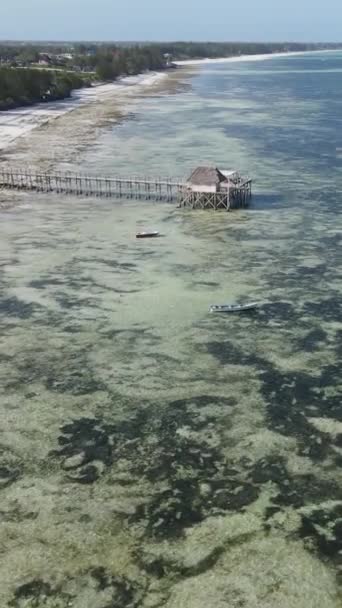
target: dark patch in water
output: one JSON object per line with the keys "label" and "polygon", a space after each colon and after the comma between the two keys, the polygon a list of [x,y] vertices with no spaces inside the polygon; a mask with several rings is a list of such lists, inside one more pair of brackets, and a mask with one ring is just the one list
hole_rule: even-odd
{"label": "dark patch in water", "polygon": [[[261,391],[267,405],[269,426],[274,430],[283,434],[299,437],[302,453],[308,455],[315,459],[325,458],[329,449],[331,439],[316,429],[306,419],[313,416],[313,410],[317,415],[335,418],[340,421],[342,415],[340,405],[341,394],[331,395],[329,388],[338,387],[340,378],[340,365],[329,365],[322,367],[320,374],[313,375],[303,372],[283,372],[277,369],[272,363],[261,357],[241,350],[228,341],[206,343],[206,350],[222,364],[249,366],[254,367],[262,382]],[[313,340],[322,338],[325,334],[320,332],[310,336]]]}
{"label": "dark patch in water", "polygon": [[11,468],[8,466],[1,466],[0,464],[0,489],[1,489],[10,485],[15,481],[16,481],[19,476],[19,474],[18,470]]}
{"label": "dark patch in water", "polygon": [[135,344],[138,339],[141,339],[149,344],[159,344],[163,339],[159,336],[154,334],[152,328],[136,328],[133,330],[129,330],[128,335],[128,343]]}
{"label": "dark patch in water", "polygon": [[99,567],[91,570],[91,575],[96,582],[98,591],[110,591],[112,595],[110,602],[105,608],[136,608],[141,605],[142,593],[138,586],[134,583],[123,577],[114,576],[103,568]]}
{"label": "dark patch in water", "polygon": [[49,373],[46,378],[45,385],[47,389],[53,391],[61,393],[69,392],[75,395],[84,395],[101,391],[106,390],[105,385],[100,381],[96,380],[93,376],[91,371],[85,366],[80,365],[80,369],[71,368],[62,370],[59,375],[56,375]]}
{"label": "dark patch in water", "polygon": [[101,475],[102,471],[98,466],[94,465],[87,465],[79,469],[76,473],[72,474],[70,472],[69,477],[70,481],[74,481],[81,484],[91,484],[98,480]]}
{"label": "dark patch in water", "polygon": [[339,249],[341,246],[342,238],[341,234],[337,233],[337,234],[329,236],[322,236],[320,237],[320,241],[324,243],[325,247],[325,249],[331,249],[331,251],[334,257],[336,257],[336,252],[340,250]]}
{"label": "dark patch in water", "polygon": [[29,392],[25,394],[25,398],[27,399],[31,399],[36,397],[37,395],[37,393],[33,392]]}
{"label": "dark patch in water", "polygon": [[55,295],[56,302],[63,308],[66,309],[82,308],[83,306],[94,308],[98,308],[98,303],[96,303],[95,299],[91,298],[81,298],[65,293],[59,293]]}
{"label": "dark patch in water", "polygon": [[30,520],[36,520],[39,515],[38,511],[32,512],[34,511],[26,511],[25,508],[20,507],[16,501],[11,503],[17,505],[3,511],[0,510],[0,521],[5,522],[13,522],[17,523],[24,522]]}
{"label": "dark patch in water", "polygon": [[114,329],[109,331],[103,332],[101,332],[101,335],[105,336],[106,338],[111,339],[115,338],[126,331],[128,330],[118,329],[120,330]]}
{"label": "dark patch in water", "polygon": [[[272,500],[272,504],[265,510],[265,530],[269,531],[273,527],[272,518],[278,513],[289,507],[300,509],[308,505],[319,505],[328,497],[332,500],[342,500],[342,491],[338,484],[331,481],[322,480],[311,474],[301,475],[291,475],[287,472],[284,459],[277,456],[263,459],[251,467],[250,476],[255,484],[271,482],[277,485],[278,493]],[[302,526],[298,533],[304,538],[309,537],[313,538],[322,535],[323,539],[316,545],[322,556],[328,555],[330,550],[330,557],[337,548],[337,542],[341,547],[340,527],[336,527],[336,538],[327,544],[327,539],[325,535],[329,536],[329,528],[328,524],[324,533],[320,529],[315,529],[314,524],[317,524],[324,528],[324,519],[316,519],[316,514],[322,514],[322,509],[313,506],[313,514],[302,516]],[[331,516],[323,516],[331,521]],[[338,510],[342,511],[342,503]]]}
{"label": "dark patch in water", "polygon": [[[105,608],[138,608],[141,604],[143,597],[143,591],[138,584],[122,576],[116,576],[99,566],[74,579],[69,577],[57,586],[53,586],[41,579],[35,579],[20,586],[15,590],[13,599],[9,603],[9,608],[26,608],[63,607],[73,606],[76,600],[78,605],[84,595],[85,590],[89,585],[89,593],[93,595],[97,606]],[[74,592],[75,586],[79,591]]]}
{"label": "dark patch in water", "polygon": [[321,319],[325,321],[335,321],[339,322],[342,317],[342,304],[340,296],[328,298],[319,302],[305,302],[303,309],[303,314],[307,314]]}
{"label": "dark patch in water", "polygon": [[[332,500],[342,500],[342,490],[337,483],[320,479],[311,474],[299,475],[290,475],[287,471],[284,458],[277,456],[262,459],[262,460],[252,466],[250,476],[255,484],[271,482],[277,485],[278,493],[272,500],[272,504],[265,510],[265,530],[269,531],[272,527],[272,518],[278,513],[289,507],[300,509],[308,505],[319,505],[328,497]],[[321,554],[333,556],[333,552],[341,548],[340,523],[336,528],[336,537],[329,543],[329,532],[335,532],[327,522],[331,522],[331,514],[318,507],[313,507],[313,512],[308,516],[302,516],[302,526],[298,533],[304,538],[309,537],[314,538],[321,537],[317,547]],[[326,527],[325,532],[315,527],[316,524],[322,528]],[[342,513],[342,502],[339,508],[340,518]]]}
{"label": "dark patch in water", "polygon": [[255,364],[258,359],[253,355],[244,352],[235,346],[232,342],[226,341],[215,341],[206,343],[206,348],[208,353],[215,357],[221,364],[226,365],[251,365]]}
{"label": "dark patch in water", "polygon": [[160,336],[153,334],[153,328],[145,328],[116,329],[115,329],[104,332],[100,335],[102,335],[109,339],[114,339],[117,337],[122,338],[122,340],[126,342],[133,347],[140,340],[149,345],[159,344],[163,340]]}
{"label": "dark patch in water", "polygon": [[226,479],[217,481],[213,479],[212,486],[215,489],[212,501],[215,509],[238,511],[242,511],[247,506],[257,500],[259,494],[259,490],[258,486],[251,483],[247,483],[232,479]]}
{"label": "dark patch in water", "polygon": [[291,506],[295,508],[299,508],[309,504],[318,504],[328,497],[331,499],[342,499],[342,491],[336,483],[320,479],[311,474],[302,475],[288,476],[278,480],[277,482],[280,490],[278,496],[272,501],[281,507]]}
{"label": "dark patch in water", "polygon": [[319,552],[337,561],[337,564],[342,565],[342,503],[326,509],[318,508],[312,510],[310,514],[302,515],[302,523],[300,531],[302,538],[309,538],[313,539]]}
{"label": "dark patch in water", "polygon": [[311,278],[314,276],[320,276],[325,274],[327,270],[327,265],[325,264],[321,264],[314,267],[300,266],[299,265],[296,269],[296,273],[298,274],[303,278]]}
{"label": "dark patch in water", "polygon": [[96,262],[104,264],[119,271],[128,272],[132,272],[137,270],[137,265],[133,263],[122,263],[115,261],[117,260],[101,259],[97,259]]}
{"label": "dark patch in water", "polygon": [[90,515],[88,514],[82,514],[79,519],[78,521],[81,523],[86,523],[84,524],[91,523],[93,521]]}
{"label": "dark patch in water", "polygon": [[[43,608],[44,604],[46,605],[46,599],[59,596],[59,592],[54,590],[49,583],[44,582],[43,580],[37,579],[20,586],[15,590],[14,597],[8,606],[15,608],[24,608],[28,607],[37,608]],[[69,600],[72,600],[69,595]]]}
{"label": "dark patch in water", "polygon": [[198,408],[213,405],[222,405],[223,407],[228,406],[233,406],[237,405],[237,399],[230,397],[225,398],[212,395],[200,395],[192,398],[177,400],[170,403],[170,407],[173,409],[183,408],[195,405],[197,409]]}
{"label": "dark patch in water", "polygon": [[325,458],[330,440],[325,434],[312,427],[306,418],[312,416],[313,407],[322,416],[335,418],[340,420],[342,415],[340,405],[340,395],[326,395],[326,389],[338,386],[340,370],[338,366],[326,366],[318,376],[312,376],[303,372],[283,373],[268,364],[268,369],[265,362],[264,368],[261,372],[261,378],[263,382],[261,390],[267,404],[270,427],[283,434],[302,438],[302,451],[313,458],[318,459]]}
{"label": "dark patch in water", "polygon": [[44,289],[49,286],[51,285],[55,286],[56,285],[61,285],[65,282],[62,280],[57,278],[53,278],[47,277],[46,278],[34,280],[29,283],[29,287],[30,287],[38,289]]}
{"label": "dark patch in water", "polygon": [[132,521],[141,520],[146,520],[146,530],[147,534],[160,539],[180,536],[183,532],[185,528],[193,525],[203,520],[205,516],[205,512],[203,502],[199,497],[199,490],[197,481],[192,481],[188,479],[174,479],[170,488],[155,495],[149,504],[139,507]]}
{"label": "dark patch in water", "polygon": [[[136,438],[140,443],[136,460],[131,450],[131,444],[123,444],[119,452],[124,458],[131,458],[134,473],[145,476],[151,482],[169,480],[178,475],[180,468],[192,475],[214,475],[220,467],[222,460],[219,453],[214,449],[209,447],[206,442],[201,443],[197,440],[182,434],[179,430],[185,427],[194,431],[205,429],[209,423],[213,421],[210,416],[197,416],[187,408],[187,401],[174,401],[167,406],[162,407],[160,412],[154,407],[138,413],[136,417],[120,425],[118,430],[120,434],[131,440]],[[188,403],[197,403],[195,398]]]}
{"label": "dark patch in water", "polygon": [[253,482],[257,484],[263,484],[271,481],[281,486],[288,478],[288,474],[285,466],[285,462],[283,458],[277,457],[268,457],[270,458],[265,458],[258,461],[253,466],[250,477]]}
{"label": "dark patch in water", "polygon": [[9,298],[1,300],[0,303],[0,314],[3,314],[7,316],[17,317],[21,319],[27,319],[31,317],[38,310],[43,308],[38,304],[27,303],[20,300],[14,296]]}
{"label": "dark patch in water", "polygon": [[327,333],[321,329],[314,329],[308,333],[305,337],[298,340],[297,344],[299,349],[309,352],[312,352],[320,348],[320,343],[327,341]]}
{"label": "dark patch in water", "polygon": [[159,365],[164,364],[177,365],[178,367],[179,363],[179,360],[169,355],[163,354],[158,352],[156,353],[149,353],[148,358],[158,362]]}
{"label": "dark patch in water", "polygon": [[[142,438],[150,436],[150,441],[139,440],[139,459],[132,462],[133,470],[137,475],[145,475],[149,481],[157,485],[161,481],[168,484],[168,489],[156,490],[150,502],[139,507],[136,513],[130,518],[130,522],[145,521],[146,533],[158,539],[176,537],[182,535],[185,528],[203,520],[208,514],[240,509],[255,501],[258,495],[258,488],[234,478],[235,474],[228,466],[219,449],[212,447],[210,443],[191,434],[205,429],[216,421],[215,417],[201,414],[201,407],[221,402],[223,410],[227,405],[224,400],[216,397],[204,396],[187,400],[174,401],[158,415],[150,411],[145,432],[142,428]],[[185,428],[192,429],[190,435],[178,431]],[[196,416],[193,405],[198,404],[200,414]]]}
{"label": "dark patch in water", "polygon": [[7,384],[6,389],[16,389],[22,390],[23,386],[28,390],[28,385],[35,382],[42,383],[49,390],[62,393],[67,392],[76,395],[83,395],[106,390],[106,386],[101,381],[96,379],[92,370],[88,364],[86,351],[74,352],[70,352],[62,350],[57,350],[50,353],[45,357],[41,351],[37,351],[28,352],[25,358],[18,361],[17,366],[18,379]]}
{"label": "dark patch in water", "polygon": [[275,302],[273,303],[265,304],[257,310],[259,320],[268,322],[273,321],[294,321],[297,319],[298,313],[295,308],[291,303],[285,302]]}
{"label": "dark patch in water", "polygon": [[137,550],[135,558],[141,569],[151,576],[157,579],[161,579],[167,574],[170,569],[168,565],[165,560],[161,557],[157,557],[146,554],[141,550]]}
{"label": "dark patch in water", "polygon": [[3,322],[0,322],[0,333],[3,337],[4,336],[10,333],[11,330],[16,328],[17,326],[17,324],[7,320]]}
{"label": "dark patch in water", "polygon": [[[117,432],[116,427],[103,423],[99,418],[81,418],[61,427],[61,434],[58,439],[58,442],[61,447],[57,450],[52,451],[49,455],[56,457],[62,460],[62,467],[67,473],[68,478],[72,481],[84,484],[90,484],[95,482],[101,475],[113,462],[114,457],[113,438]],[[99,467],[97,463],[102,463],[103,467]]]}
{"label": "dark patch in water", "polygon": [[340,360],[342,357],[342,330],[338,330],[336,334],[335,343],[336,344],[335,349],[336,355]]}
{"label": "dark patch in water", "polygon": [[[316,376],[302,372],[282,372],[266,359],[238,349],[229,341],[211,342],[206,345],[208,352],[217,358],[221,364],[253,366],[261,381],[261,392],[266,404],[268,416],[267,423],[270,429],[288,437],[292,436],[296,439],[298,456],[310,457],[314,461],[320,463],[328,457],[338,465],[338,457],[332,449],[334,443],[338,445],[340,437],[333,438],[317,429],[308,419],[317,416],[341,420],[340,395],[331,393],[330,389],[338,387],[340,375],[340,365],[325,365]],[[254,464],[250,462],[241,463],[247,474],[247,478],[253,485],[245,487],[247,494],[262,485],[271,481],[277,485],[279,493],[273,500],[273,505],[266,511],[266,517],[270,518],[277,512],[285,507],[301,508],[307,504],[318,504],[328,497],[333,500],[342,500],[342,491],[335,482],[325,481],[313,475],[292,475],[287,472],[285,459],[275,456],[261,460]],[[325,332],[315,329],[310,334],[307,346],[327,338]]]}
{"label": "dark patch in water", "polygon": [[[257,498],[258,488],[251,483],[243,482],[237,478],[238,472],[229,468],[219,449],[212,446],[205,436],[208,427],[213,427],[218,417],[210,414],[210,405],[220,406],[225,417],[230,413],[235,401],[208,395],[203,395],[191,399],[142,408],[129,419],[113,424],[97,418],[85,418],[76,420],[62,427],[62,433],[58,440],[60,448],[50,453],[52,457],[57,457],[70,480],[80,483],[93,483],[111,467],[115,472],[116,461],[127,462],[129,475],[144,478],[155,485],[155,490],[149,503],[139,507],[129,522],[143,522],[147,534],[161,539],[181,535],[186,527],[200,521],[210,513],[227,511],[245,507]],[[204,438],[199,437],[199,431],[204,432]],[[208,491],[203,491],[203,484],[208,487]]]}
{"label": "dark patch in water", "polygon": [[16,481],[20,478],[23,472],[23,465],[20,458],[11,450],[9,448],[0,446],[0,490],[7,487]]}
{"label": "dark patch in water", "polygon": [[67,333],[74,334],[80,333],[82,330],[83,329],[79,326],[75,326],[70,325],[63,327],[63,331]]}

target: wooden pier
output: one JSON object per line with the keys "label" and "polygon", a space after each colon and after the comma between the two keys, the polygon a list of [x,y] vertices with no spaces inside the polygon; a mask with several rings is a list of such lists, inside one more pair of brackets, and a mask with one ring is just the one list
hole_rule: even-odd
{"label": "wooden pier", "polygon": [[182,183],[167,178],[163,179],[148,179],[125,177],[108,177],[57,172],[49,173],[39,173],[21,169],[6,169],[0,168],[0,187],[8,189],[72,195],[117,198],[125,198],[151,200],[177,201],[182,187]]}
{"label": "wooden pier", "polygon": [[[251,196],[251,180],[242,179],[235,171],[232,178],[223,176],[218,170],[210,169],[212,179],[214,170],[221,175],[219,185],[198,187],[193,185],[191,178],[184,180],[165,178],[151,179],[153,178],[110,177],[58,172],[35,172],[28,169],[18,168],[14,169],[3,167],[0,170],[0,188],[13,190],[63,194],[67,195],[114,198],[137,199],[172,202],[177,202],[180,207],[185,207],[207,209],[223,209],[228,210],[247,205]],[[203,167],[192,173],[192,175],[201,170],[203,176]],[[208,168],[206,176],[208,178]]]}
{"label": "wooden pier", "polygon": [[183,207],[189,207],[193,209],[212,209],[217,210],[222,209],[228,211],[232,209],[247,207],[251,198],[251,181],[247,180],[231,187],[225,191],[211,192],[203,192],[193,191],[189,189],[183,188],[179,204]]}

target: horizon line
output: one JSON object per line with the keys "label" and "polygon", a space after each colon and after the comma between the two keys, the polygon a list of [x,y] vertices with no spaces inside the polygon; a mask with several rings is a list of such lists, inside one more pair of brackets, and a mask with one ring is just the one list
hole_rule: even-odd
{"label": "horizon line", "polygon": [[295,44],[302,45],[306,44],[319,45],[342,45],[342,41],[320,41],[306,40],[302,41],[294,40],[267,40],[257,41],[252,39],[250,40],[207,40],[203,39],[199,40],[188,38],[190,39],[168,39],[160,40],[138,39],[127,39],[123,40],[107,39],[80,39],[76,38],[72,39],[52,39],[34,38],[30,39],[18,38],[0,38],[0,44],[6,42],[11,42],[34,43],[38,42],[43,43],[70,43],[74,42],[81,43],[87,43],[102,44],[111,43],[122,44],[133,43],[156,44],[184,43],[205,44],[254,44],[258,45],[265,44]]}

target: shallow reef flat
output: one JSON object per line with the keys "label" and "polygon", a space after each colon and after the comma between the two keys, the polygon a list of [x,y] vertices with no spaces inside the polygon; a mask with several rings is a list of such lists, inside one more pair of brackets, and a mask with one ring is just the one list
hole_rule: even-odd
{"label": "shallow reef flat", "polygon": [[[275,271],[248,232],[259,218],[235,220],[235,230],[191,231],[191,222],[200,221],[168,206],[105,203],[95,210],[91,200],[72,202],[56,198],[49,208],[40,196],[9,217],[12,232],[2,244],[5,263],[1,279],[1,373],[3,424],[0,450],[0,477],[3,561],[2,569],[2,603],[19,608],[30,606],[154,606],[201,605],[208,601],[220,606],[292,606],[318,605],[339,606],[334,570],[339,568],[342,505],[340,464],[341,452],[339,368],[340,346],[340,301],[332,288],[328,294],[322,281],[322,267],[330,268],[328,247],[318,263],[303,249],[286,253],[286,242],[279,244],[276,223],[265,247],[273,251],[282,280],[275,281]],[[207,313],[210,302],[246,296],[253,282],[255,295],[273,294],[255,313],[221,318]],[[168,237],[142,244],[133,238],[138,216],[145,213],[154,224],[167,226]],[[84,217],[77,231],[70,227],[72,214]],[[223,246],[232,253],[229,259],[219,257]],[[242,238],[245,256],[237,256]],[[318,277],[313,290],[312,277]]]}
{"label": "shallow reef flat", "polygon": [[[258,112],[266,112],[261,88],[267,75],[247,67],[224,67],[193,76],[192,87],[168,98],[160,93],[142,100],[135,124],[130,120],[99,136],[97,146],[84,153],[84,167],[102,166],[105,173],[118,146],[149,171],[164,148],[166,165],[182,140],[182,166],[191,162],[197,130],[183,127],[191,109],[201,126],[208,111],[219,112],[226,129],[214,128],[206,141],[210,155],[228,147],[235,166],[250,166],[260,177],[252,208],[229,214],[183,211],[171,205],[26,194],[2,211],[0,230],[0,524],[0,605],[9,608],[275,608],[337,608],[341,607],[342,497],[341,337],[341,235],[338,196],[328,188],[332,175],[339,185],[339,170],[331,164],[327,173],[316,156],[301,157],[303,177],[294,184],[299,158],[286,161],[284,138],[265,159],[254,154],[270,144],[259,128]],[[305,126],[305,94],[295,89],[299,74],[288,78],[289,123],[286,132],[288,152],[301,129],[307,134],[323,111],[317,99],[307,99],[312,111]],[[210,304],[254,298],[263,304],[255,311],[239,315],[209,315]],[[279,81],[272,72],[268,119],[276,124]],[[161,238],[136,241],[135,232],[148,227],[159,229]],[[246,125],[245,135],[227,134],[235,121]],[[175,159],[168,169],[178,175],[182,167]],[[161,139],[148,136],[153,120]],[[169,145],[169,125],[176,127],[174,143]],[[144,136],[150,157],[142,161]],[[252,149],[246,143],[247,132],[254,135]]]}

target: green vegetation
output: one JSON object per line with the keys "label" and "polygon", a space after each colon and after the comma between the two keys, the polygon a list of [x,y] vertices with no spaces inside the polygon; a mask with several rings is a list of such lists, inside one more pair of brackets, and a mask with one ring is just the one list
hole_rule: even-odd
{"label": "green vegetation", "polygon": [[298,51],[302,52],[314,50],[342,48],[342,44],[294,43],[266,43],[212,42],[173,42],[169,43],[161,43],[157,46],[163,54],[168,53],[175,59],[182,60],[195,58],[199,59],[204,58],[209,58],[226,57],[243,55],[270,54],[280,52],[291,52]]}
{"label": "green vegetation", "polygon": [[113,80],[121,75],[127,75],[140,73],[146,70],[156,70],[166,68],[166,56],[174,60],[180,60],[237,56],[242,55],[269,54],[280,52],[316,50],[330,48],[340,48],[342,45],[335,44],[277,43],[229,43],[175,42],[173,43],[158,43],[147,45],[92,45],[88,46],[84,44],[75,48],[76,52],[70,64],[76,65],[79,69],[87,71],[95,71],[100,80]]}
{"label": "green vegetation", "polygon": [[[89,60],[101,80],[113,80],[122,75],[133,75],[141,73],[148,70],[159,70],[165,68],[166,63],[162,52],[159,47],[151,45],[151,46],[124,48],[115,47],[106,49],[100,48],[95,55],[89,57],[85,57],[86,63],[89,67]],[[78,61],[81,61],[81,56]]]}
{"label": "green vegetation", "polygon": [[8,109],[43,101],[48,101],[66,98],[70,95],[73,89],[80,88],[88,84],[86,80],[77,74],[62,71],[58,72],[51,70],[25,69],[20,68],[0,67],[0,110]]}
{"label": "green vegetation", "polygon": [[[93,81],[112,81],[122,75],[134,75],[145,71],[162,69],[166,67],[166,61],[160,49],[154,45],[123,47],[112,45],[79,45],[72,49],[57,47],[24,45],[16,46],[0,46],[0,110],[8,109],[37,102],[60,99],[70,96],[72,90],[88,85]],[[43,60],[44,65],[37,65],[38,60]]]}
{"label": "green vegetation", "polygon": [[161,70],[171,65],[172,60],[181,60],[261,54],[269,54],[277,52],[302,51],[342,48],[342,44],[266,43],[173,42],[169,43],[140,44],[134,43],[106,44],[84,43],[66,44],[46,43],[42,44],[14,43],[0,44],[0,110],[41,101],[59,99],[69,96],[72,90],[90,84],[93,80],[104,81],[112,81],[120,76],[137,74],[149,70]]}

